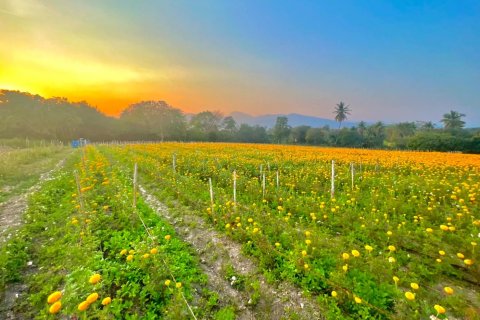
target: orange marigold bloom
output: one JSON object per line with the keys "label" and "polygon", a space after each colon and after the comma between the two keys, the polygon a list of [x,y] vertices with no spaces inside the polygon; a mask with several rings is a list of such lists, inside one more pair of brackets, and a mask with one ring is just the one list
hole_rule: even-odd
{"label": "orange marigold bloom", "polygon": [[57,301],[61,298],[62,294],[62,292],[60,291],[56,291],[54,292],[48,296],[47,300],[48,304],[51,304]]}
{"label": "orange marigold bloom", "polygon": [[54,314],[58,313],[60,310],[62,306],[61,301],[57,301],[51,305],[49,309],[49,313]]}

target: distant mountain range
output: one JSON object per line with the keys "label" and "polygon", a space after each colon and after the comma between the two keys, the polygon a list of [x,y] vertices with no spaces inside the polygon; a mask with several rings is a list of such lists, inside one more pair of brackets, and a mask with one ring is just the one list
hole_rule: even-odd
{"label": "distant mountain range", "polygon": [[[263,127],[272,128],[275,124],[277,117],[282,116],[286,116],[288,119],[288,124],[293,127],[303,125],[314,127],[322,127],[327,125],[333,128],[337,128],[339,123],[331,119],[328,119],[312,116],[303,115],[294,113],[288,114],[269,114],[257,116],[253,116],[245,113],[239,112],[233,112],[228,116],[232,116],[238,124],[258,125]],[[357,124],[353,122],[342,122],[342,127],[351,127]]]}

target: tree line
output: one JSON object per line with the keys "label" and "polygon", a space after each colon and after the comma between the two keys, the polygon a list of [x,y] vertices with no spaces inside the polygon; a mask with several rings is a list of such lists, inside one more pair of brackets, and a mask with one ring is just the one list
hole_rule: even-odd
{"label": "tree line", "polygon": [[47,98],[17,91],[1,90],[0,95],[0,138],[20,138],[68,141],[82,137],[91,141],[109,141],[114,140],[137,141],[201,141],[224,142],[269,143],[368,148],[410,149],[417,150],[446,151],[459,151],[473,153],[480,153],[480,129],[464,129],[463,114],[453,111],[443,116],[444,128],[435,128],[432,122],[405,122],[389,125],[379,122],[368,124],[362,121],[354,127],[341,127],[342,122],[346,120],[352,109],[341,101],[334,109],[334,118],[339,124],[339,128],[300,126],[290,127],[287,117],[278,117],[273,128],[236,123],[235,119],[229,116],[225,117],[220,112],[204,111],[189,117],[180,110],[169,105],[163,101],[143,101],[131,105],[121,113],[119,118],[108,117],[98,110],[85,102],[70,102],[64,98]]}

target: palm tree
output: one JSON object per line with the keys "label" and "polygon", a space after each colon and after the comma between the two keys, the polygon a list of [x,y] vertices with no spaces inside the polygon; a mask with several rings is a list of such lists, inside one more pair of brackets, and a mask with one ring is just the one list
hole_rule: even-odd
{"label": "palm tree", "polygon": [[447,129],[459,129],[464,127],[465,123],[465,122],[460,119],[466,115],[453,110],[449,112],[451,113],[447,113],[443,115],[443,119],[440,121],[444,123],[444,127]]}
{"label": "palm tree", "polygon": [[341,101],[341,102],[337,104],[333,113],[335,113],[335,119],[338,123],[339,121],[339,130],[342,122],[347,119],[347,115],[350,115],[350,111],[351,111],[345,103]]}

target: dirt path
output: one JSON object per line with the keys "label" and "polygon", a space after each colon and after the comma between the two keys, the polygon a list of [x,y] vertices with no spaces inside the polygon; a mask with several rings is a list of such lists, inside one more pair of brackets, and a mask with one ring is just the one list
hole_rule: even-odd
{"label": "dirt path", "polygon": [[[140,186],[139,189],[147,204],[151,206],[156,212],[172,224],[185,241],[192,245],[199,256],[202,269],[208,275],[210,288],[219,293],[221,301],[237,306],[237,319],[247,320],[252,319],[267,319],[271,320],[282,319],[323,319],[315,302],[303,295],[301,291],[292,285],[284,282],[275,287],[267,283],[255,263],[242,254],[240,245],[213,230],[199,217],[184,210],[179,214],[175,210],[170,210],[154,196]],[[244,290],[238,290],[234,288],[235,279],[225,279],[225,266],[232,266],[236,273],[246,277],[249,282],[257,280],[260,285],[260,296],[257,302],[253,303],[250,294]]]}
{"label": "dirt path", "polygon": [[[23,213],[28,209],[28,197],[39,190],[43,183],[52,179],[54,173],[64,166],[65,158],[57,163],[53,169],[40,175],[39,181],[35,185],[31,187],[24,193],[22,195],[16,196],[1,204],[0,205],[0,247],[13,236],[15,231],[22,223],[22,219]],[[23,292],[27,289],[25,285],[21,283],[13,283],[7,285],[3,294],[0,291],[0,297],[3,299],[0,302],[0,319],[9,320],[22,319],[24,318],[14,312],[15,301],[21,296]],[[31,266],[27,272],[33,272]]]}

